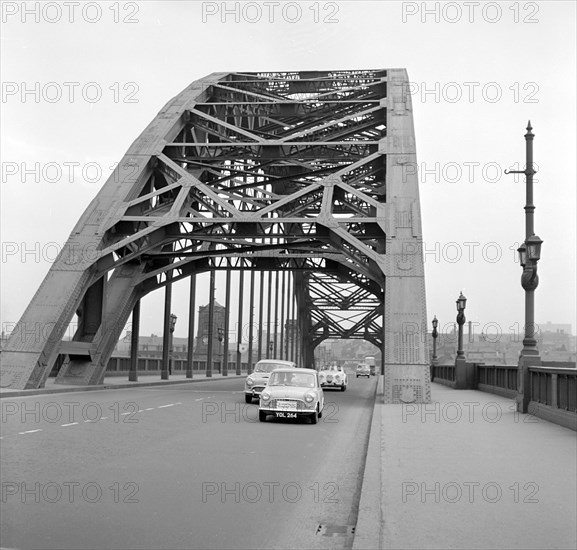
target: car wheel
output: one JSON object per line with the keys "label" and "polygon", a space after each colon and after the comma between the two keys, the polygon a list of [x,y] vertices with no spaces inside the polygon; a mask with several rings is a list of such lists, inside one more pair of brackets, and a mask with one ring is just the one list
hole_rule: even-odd
{"label": "car wheel", "polygon": [[259,421],[261,422],[265,422],[267,417],[267,414],[263,411],[259,411]]}
{"label": "car wheel", "polygon": [[341,389],[342,392],[346,390],[346,386],[344,384],[343,386],[342,384]]}
{"label": "car wheel", "polygon": [[357,373],[356,377],[358,378],[359,376]]}
{"label": "car wheel", "polygon": [[311,423],[312,424],[317,424],[319,416],[318,414],[318,410],[317,408],[311,416],[310,415]]}
{"label": "car wheel", "polygon": [[318,417],[319,419],[323,417],[322,416],[323,412],[321,411],[318,412]]}
{"label": "car wheel", "polygon": [[248,403],[252,403],[252,395],[246,394],[245,395],[245,402]]}

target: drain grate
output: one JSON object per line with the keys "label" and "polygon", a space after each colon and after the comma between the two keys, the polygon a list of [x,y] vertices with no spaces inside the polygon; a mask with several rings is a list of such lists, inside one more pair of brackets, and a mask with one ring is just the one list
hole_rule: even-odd
{"label": "drain grate", "polygon": [[343,525],[319,524],[315,534],[329,537],[340,536],[350,536],[354,534],[355,530],[355,526],[347,525]]}

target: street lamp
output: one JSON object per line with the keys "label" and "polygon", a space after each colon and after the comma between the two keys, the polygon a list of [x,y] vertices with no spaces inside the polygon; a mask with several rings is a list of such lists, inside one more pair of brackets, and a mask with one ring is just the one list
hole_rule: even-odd
{"label": "street lamp", "polygon": [[222,375],[222,365],[223,359],[222,348],[222,344],[224,337],[224,330],[222,327],[218,327],[217,331],[217,335],[219,343],[219,352],[220,356],[219,371]]}
{"label": "street lamp", "polygon": [[541,364],[535,336],[534,305],[534,293],[538,285],[537,264],[540,258],[542,240],[535,235],[534,228],[533,177],[536,172],[533,165],[533,144],[534,134],[529,120],[525,136],[526,146],[526,168],[522,171],[505,171],[505,173],[519,173],[525,175],[526,183],[525,230],[525,241],[518,249],[520,263],[523,270],[520,283],[525,291],[525,333],[523,341],[523,347],[519,359],[517,408],[519,412],[527,413],[528,408],[530,388],[528,366]]}
{"label": "street lamp", "polygon": [[460,291],[460,297],[456,300],[456,304],[458,313],[456,320],[458,324],[458,340],[457,361],[465,359],[464,355],[463,346],[463,326],[465,322],[465,317],[464,313],[466,305],[467,300]]}
{"label": "street lamp", "polygon": [[432,330],[433,344],[433,351],[432,364],[435,365],[438,363],[437,355],[436,351],[436,340],[438,336],[438,330],[437,332],[438,322],[436,316],[435,315],[432,321],[433,331]]}
{"label": "street lamp", "polygon": [[436,340],[438,336],[437,328],[438,326],[438,321],[435,315],[432,321],[433,331],[432,330],[433,346],[433,354],[431,363],[430,368],[430,381],[432,382],[434,379],[434,368],[438,363],[436,345]]}
{"label": "street lamp", "polygon": [[170,342],[169,349],[170,353],[169,362],[169,374],[172,375],[173,348],[173,335],[175,328],[177,317],[175,314],[171,313],[169,317],[169,322]]}

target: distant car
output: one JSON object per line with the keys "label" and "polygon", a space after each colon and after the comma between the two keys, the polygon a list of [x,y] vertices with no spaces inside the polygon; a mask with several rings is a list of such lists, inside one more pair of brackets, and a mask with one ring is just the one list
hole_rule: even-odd
{"label": "distant car", "polygon": [[341,366],[333,365],[322,366],[319,372],[319,378],[322,388],[338,388],[342,391],[346,391],[348,383],[348,377],[344,370]]}
{"label": "distant car", "polygon": [[298,368],[300,369],[283,368],[274,370],[270,375],[267,385],[260,395],[259,408],[259,421],[264,422],[270,414],[277,418],[309,418],[312,424],[316,424],[322,416],[324,405],[324,396],[317,371],[313,369]]}
{"label": "distant car", "polygon": [[275,369],[280,368],[297,368],[296,363],[287,360],[273,359],[264,359],[257,362],[252,373],[248,375],[245,381],[245,388],[244,390],[246,403],[251,403],[254,398],[259,398],[260,394],[266,385],[271,372]]}
{"label": "distant car", "polygon": [[370,366],[367,364],[362,363],[364,364],[359,364],[356,369],[356,377],[365,376],[369,379],[371,375]]}

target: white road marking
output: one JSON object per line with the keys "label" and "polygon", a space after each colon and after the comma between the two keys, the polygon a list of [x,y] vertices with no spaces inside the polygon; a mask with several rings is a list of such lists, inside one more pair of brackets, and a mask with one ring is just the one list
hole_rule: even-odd
{"label": "white road marking", "polygon": [[158,409],[162,408],[171,407],[175,405],[173,404],[168,404],[166,405],[159,406],[156,408],[160,408]]}
{"label": "white road marking", "polygon": [[42,429],[37,429],[33,430],[30,430],[22,432],[19,432],[19,435],[21,435],[43,431]]}
{"label": "white road marking", "polygon": [[143,410],[148,411],[155,409],[151,407],[152,408],[147,408]]}
{"label": "white road marking", "polygon": [[61,427],[65,427],[69,426],[78,425],[78,422],[74,422],[72,423],[62,424]]}

